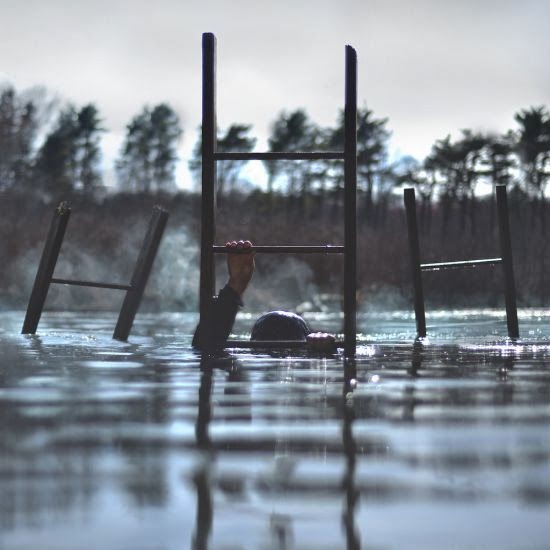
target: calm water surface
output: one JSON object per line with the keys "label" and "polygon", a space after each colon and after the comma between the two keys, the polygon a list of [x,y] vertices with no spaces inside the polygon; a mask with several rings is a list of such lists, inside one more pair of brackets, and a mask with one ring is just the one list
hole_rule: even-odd
{"label": "calm water surface", "polygon": [[[361,340],[355,364],[345,364],[341,357],[313,358],[300,353],[256,354],[234,350],[222,357],[202,357],[189,348],[195,315],[140,315],[128,344],[111,341],[116,314],[46,314],[37,337],[19,336],[23,313],[0,313],[0,424],[0,549],[174,549],[505,548],[550,548],[550,310],[520,312],[521,343],[507,342],[502,311],[434,311],[428,318],[430,342],[414,346],[414,319],[410,313],[394,312],[360,318]],[[315,328],[337,331],[341,325],[340,316],[318,315],[309,318]],[[252,317],[242,317],[235,330],[243,335],[251,325]]]}

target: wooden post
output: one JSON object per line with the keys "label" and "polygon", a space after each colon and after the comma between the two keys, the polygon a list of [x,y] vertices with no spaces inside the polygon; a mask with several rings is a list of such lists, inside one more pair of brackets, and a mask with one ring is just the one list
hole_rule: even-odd
{"label": "wooden post", "polygon": [[414,188],[408,188],[404,190],[404,198],[407,222],[411,268],[414,290],[414,305],[417,333],[417,337],[426,337],[426,326],[421,267],[418,233],[418,228],[416,212],[415,192]]}
{"label": "wooden post", "polygon": [[215,293],[215,270],[213,248],[215,236],[216,178],[216,162],[214,157],[217,141],[216,114],[216,39],[213,33],[204,33],[202,39],[203,62],[202,67],[202,187],[201,220],[201,244],[199,308],[201,325],[206,328],[207,339],[210,339],[210,314],[213,297]]}
{"label": "wooden post", "polygon": [[508,334],[510,338],[519,338],[519,327],[517,314],[516,295],[511,242],[506,187],[505,185],[497,185],[496,190],[500,243],[504,278],[505,292],[505,298],[507,321]]}
{"label": "wooden post", "polygon": [[344,112],[345,130],[344,153],[344,178],[345,182],[344,209],[344,238],[345,244],[344,267],[344,353],[346,357],[353,357],[356,352],[356,320],[357,298],[357,248],[356,197],[357,175],[357,53],[351,46],[346,46],[345,53],[345,105]]}
{"label": "wooden post", "polygon": [[154,207],[153,212],[146,235],[141,248],[132,276],[130,284],[130,289],[126,293],[123,303],[113,335],[114,339],[126,341],[132,327],[134,319],[140,304],[144,291],[168,218],[168,212],[160,207]]}
{"label": "wooden post", "polygon": [[37,328],[47,295],[65,233],[66,228],[70,215],[71,211],[68,203],[62,201],[56,209],[51,223],[35,279],[22,329],[22,334],[34,334]]}

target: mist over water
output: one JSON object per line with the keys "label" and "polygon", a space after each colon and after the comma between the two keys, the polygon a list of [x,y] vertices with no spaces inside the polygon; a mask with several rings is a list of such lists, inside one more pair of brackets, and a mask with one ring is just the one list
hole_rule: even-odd
{"label": "mist over water", "polygon": [[[507,341],[503,310],[429,311],[428,319],[429,344],[415,344],[413,312],[400,310],[359,315],[360,344],[355,364],[357,385],[350,383],[342,356],[318,358],[300,352],[271,354],[232,350],[222,356],[202,356],[189,347],[197,315],[177,313],[139,313],[128,344],[111,340],[116,313],[45,312],[37,336],[20,336],[23,312],[0,313],[0,344],[3,360],[0,375],[0,538],[4,548],[74,549],[79,548],[356,548],[365,547],[420,548],[477,547],[504,548],[545,547],[549,539],[550,485],[550,347],[549,330],[550,310],[520,310],[521,342]],[[340,313],[309,313],[311,325],[337,332],[342,321]],[[256,313],[241,315],[234,332],[247,335]],[[178,235],[172,246],[185,244]]]}
{"label": "mist over water", "polygon": [[[311,309],[318,312],[321,306],[318,301],[320,291],[313,281],[314,274],[312,268],[299,258],[282,256],[277,261],[272,263],[267,267],[262,265],[261,258],[256,261],[257,267],[253,282],[248,289],[245,297],[246,309],[254,312],[281,309],[296,311]],[[224,279],[222,274],[218,279],[221,283]]]}
{"label": "mist over water", "polygon": [[155,304],[159,311],[171,310],[182,311],[198,311],[198,301],[200,253],[197,243],[190,237],[188,232],[180,229],[168,228],[164,236],[160,247],[146,292],[146,299]]}
{"label": "mist over water", "polygon": [[[342,278],[336,268],[334,287],[328,292],[319,288],[315,282],[315,272],[303,258],[282,255],[274,258],[257,257],[254,279],[245,296],[246,311],[261,312],[276,309],[285,309],[301,312],[341,311]],[[198,311],[198,301],[200,253],[197,239],[187,226],[169,222],[159,248],[140,308],[143,312],[159,312],[164,311],[189,312]],[[101,243],[101,235],[79,235],[79,220],[74,220],[75,229],[69,224],[53,277],[122,284],[129,284],[146,230],[146,219],[141,219],[129,225],[122,223],[117,236],[117,245],[109,245],[118,251],[106,253]],[[45,308],[54,311],[119,311],[124,292],[103,289],[56,285],[51,284]],[[24,308],[32,289],[44,243],[40,243],[19,254],[9,267],[10,279],[5,294],[16,297],[14,301]],[[225,255],[216,257],[216,292],[226,284],[228,278]]]}

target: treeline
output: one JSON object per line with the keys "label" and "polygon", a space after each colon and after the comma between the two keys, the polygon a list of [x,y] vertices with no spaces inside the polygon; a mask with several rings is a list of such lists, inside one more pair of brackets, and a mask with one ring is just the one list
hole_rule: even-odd
{"label": "treeline", "polygon": [[[46,201],[56,200],[67,193],[77,193],[91,199],[101,195],[105,190],[102,168],[100,142],[102,134],[106,132],[98,108],[91,103],[80,108],[70,105],[54,109],[44,94],[18,93],[10,86],[0,92],[0,191],[13,190],[40,196]],[[151,108],[147,106],[128,123],[125,139],[116,163],[117,191],[139,192],[177,191],[174,172],[177,159],[177,144],[182,132],[177,116],[171,107],[165,104],[160,104]]]}
{"label": "treeline", "polygon": [[[388,142],[391,135],[387,118],[378,118],[366,107],[358,109],[358,183],[363,213],[372,215],[375,203],[383,207],[397,186],[415,185],[427,212],[434,201],[460,201],[464,216],[475,222],[475,203],[480,191],[501,183],[523,193],[535,203],[542,202],[550,175],[550,114],[545,106],[522,109],[515,114],[516,127],[500,135],[463,130],[461,136],[454,140],[447,136],[435,142],[429,155],[421,161],[405,156],[392,163],[388,162]],[[92,103],[79,108],[69,105],[55,109],[47,105],[46,95],[19,93],[11,86],[0,89],[0,190],[16,189],[49,197],[76,191],[90,198],[104,190],[100,142],[104,129],[99,109]],[[116,162],[116,191],[140,193],[179,191],[175,176],[178,143],[183,134],[178,116],[169,105],[162,103],[152,107],[146,106],[128,123],[124,140]],[[266,161],[267,192],[300,197],[306,213],[315,196],[319,202],[342,199],[343,176],[340,162],[319,160],[313,162]],[[268,151],[338,150],[344,147],[344,116],[340,113],[333,127],[325,128],[312,121],[304,109],[282,113],[272,123],[268,143]],[[233,124],[218,135],[218,149],[225,152],[252,151],[257,143],[250,124]],[[218,195],[253,186],[243,175],[247,162],[234,160],[218,163]],[[200,133],[188,165],[196,181],[200,181],[201,163]],[[383,221],[383,216],[377,215],[373,221]]]}
{"label": "treeline", "polygon": [[[197,184],[194,190],[182,192],[175,175],[178,144],[184,132],[174,110],[167,103],[143,108],[127,125],[125,137],[115,164],[116,188],[106,188],[102,170],[101,139],[106,130],[97,106],[59,106],[48,101],[46,93],[19,92],[8,86],[0,90],[0,191],[2,202],[0,258],[5,266],[0,278],[5,302],[14,307],[23,306],[29,290],[21,285],[30,253],[38,255],[54,202],[69,198],[80,212],[72,238],[73,264],[79,264],[80,248],[88,249],[105,264],[119,270],[124,281],[139,245],[138,240],[125,241],[120,225],[125,218],[132,231],[146,221],[151,204],[161,203],[171,211],[169,229],[175,236],[184,233],[187,251],[165,245],[159,261],[164,274],[196,260],[200,221],[200,131],[188,165]],[[486,134],[465,130],[454,140],[449,136],[435,141],[430,154],[421,161],[408,157],[390,163],[387,146],[391,135],[388,119],[378,117],[365,106],[358,111],[358,193],[360,302],[406,307],[411,293],[404,217],[399,189],[410,185],[417,188],[424,260],[475,258],[497,254],[495,207],[491,191],[497,183],[507,184],[511,196],[513,237],[521,304],[546,305],[546,189],[550,175],[550,115],[546,107],[525,108],[515,115],[515,127],[501,135]],[[271,161],[264,164],[268,188],[262,189],[247,179],[246,161],[225,161],[218,164],[218,236],[247,236],[262,244],[340,243],[343,236],[343,167],[339,161],[310,162]],[[263,259],[258,272],[277,280],[288,290],[290,302],[309,300],[312,292],[338,294],[341,280],[339,263],[311,256],[291,260]],[[343,113],[339,114],[333,127],[323,127],[312,121],[305,110],[282,112],[273,122],[268,139],[268,151],[340,150],[343,146]],[[467,277],[455,273],[442,278],[429,276],[428,302],[458,305],[467,302],[495,306],[501,298],[500,288],[490,270],[479,270]],[[177,277],[151,284],[148,308],[195,309],[196,276],[185,278],[189,287],[179,289]],[[254,151],[257,140],[248,124],[234,124],[218,132],[219,151]],[[249,299],[260,309],[271,292],[269,283]],[[109,305],[95,294],[92,301],[99,307]],[[273,294],[274,308],[281,298]]]}

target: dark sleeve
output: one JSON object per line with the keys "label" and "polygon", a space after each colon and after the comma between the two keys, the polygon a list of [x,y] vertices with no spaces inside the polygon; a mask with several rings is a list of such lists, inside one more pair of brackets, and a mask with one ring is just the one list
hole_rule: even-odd
{"label": "dark sleeve", "polygon": [[243,304],[239,295],[233,289],[226,285],[213,300],[212,314],[209,324],[207,321],[208,326],[203,326],[202,322],[197,326],[192,343],[193,347],[200,349],[212,349],[224,347],[228,337],[231,332],[238,310]]}

